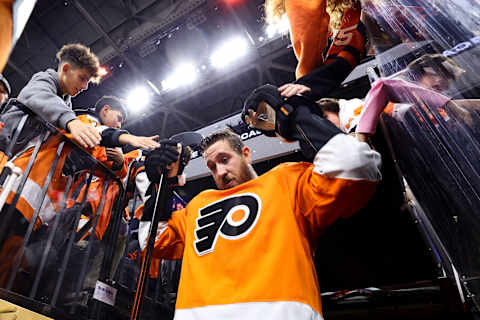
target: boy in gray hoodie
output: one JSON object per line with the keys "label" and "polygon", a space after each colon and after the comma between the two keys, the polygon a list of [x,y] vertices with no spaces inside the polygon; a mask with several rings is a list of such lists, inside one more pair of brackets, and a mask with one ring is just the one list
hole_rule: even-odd
{"label": "boy in gray hoodie", "polygon": [[29,108],[40,117],[59,128],[71,133],[73,138],[81,145],[86,148],[95,146],[99,144],[101,137],[97,130],[77,119],[75,114],[72,109],[71,97],[74,97],[82,91],[87,89],[89,82],[98,83],[100,79],[99,70],[99,61],[96,55],[87,47],[81,44],[68,44],[63,46],[56,56],[59,62],[57,70],[49,69],[45,71],[34,74],[30,81],[21,91],[18,96],[18,100]]}

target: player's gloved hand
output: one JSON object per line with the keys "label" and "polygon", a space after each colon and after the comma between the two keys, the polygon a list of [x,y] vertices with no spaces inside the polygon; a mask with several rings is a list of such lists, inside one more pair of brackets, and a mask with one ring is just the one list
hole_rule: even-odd
{"label": "player's gloved hand", "polygon": [[147,175],[150,181],[154,182],[158,182],[160,178],[161,168],[167,168],[169,165],[178,161],[179,155],[177,144],[178,143],[167,139],[163,140],[159,141],[160,146],[149,153],[146,158],[145,163],[145,167]]}
{"label": "player's gloved hand", "polygon": [[250,94],[245,101],[241,119],[248,125],[261,131],[265,135],[273,137],[278,133],[282,136],[282,132],[288,129],[288,118],[293,109],[280,94],[277,87],[272,85],[267,84],[259,87]]}
{"label": "player's gloved hand", "polygon": [[302,152],[307,158],[312,159],[319,150],[324,145],[335,135],[342,132],[329,121],[323,118],[320,108],[312,101],[308,98],[300,95],[295,95],[287,99],[282,98],[276,87],[271,85],[264,85],[254,90],[246,100],[242,114],[242,118],[244,122],[270,136],[277,134],[289,141],[299,141]]}

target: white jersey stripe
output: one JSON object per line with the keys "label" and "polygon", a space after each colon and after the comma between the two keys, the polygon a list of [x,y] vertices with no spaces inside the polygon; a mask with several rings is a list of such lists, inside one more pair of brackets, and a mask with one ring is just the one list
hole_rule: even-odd
{"label": "white jersey stripe", "polygon": [[355,180],[379,181],[381,178],[380,168],[381,162],[381,158],[379,153],[371,149],[367,143],[360,142],[351,136],[343,134],[338,134],[329,140],[319,151],[315,157],[314,162],[315,167],[314,170],[317,174],[325,175],[332,178],[337,178]]}
{"label": "white jersey stripe", "polygon": [[[39,203],[41,198],[42,192],[42,188],[34,181],[28,178],[22,191],[21,196],[30,206],[34,211]],[[43,223],[48,225],[48,224],[54,217],[56,213],[55,207],[52,202],[47,193],[43,202],[39,215],[40,218]],[[14,188],[18,188],[21,179],[17,179],[16,183]]]}
{"label": "white jersey stripe", "polygon": [[240,320],[296,320],[300,319],[305,320],[323,320],[322,316],[308,305],[303,303],[292,301],[280,301],[276,302],[257,302],[241,303],[221,305],[215,305],[186,309],[176,309],[174,320],[204,320],[217,319]]}

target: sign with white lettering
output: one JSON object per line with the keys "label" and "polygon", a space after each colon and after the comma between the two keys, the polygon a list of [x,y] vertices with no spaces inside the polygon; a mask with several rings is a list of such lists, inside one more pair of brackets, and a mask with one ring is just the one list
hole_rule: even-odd
{"label": "sign with white lettering", "polygon": [[466,41],[458,44],[454,47],[450,49],[443,52],[443,56],[451,57],[456,55],[477,45],[480,43],[480,36],[478,36],[471,38],[470,41]]}
{"label": "sign with white lettering", "polygon": [[[255,129],[250,128],[242,123],[240,123],[236,125],[229,125],[228,127],[237,134],[239,135],[242,141],[245,141],[259,136],[263,133]],[[191,159],[195,159],[200,157],[201,155],[198,151],[194,151],[192,154]]]}

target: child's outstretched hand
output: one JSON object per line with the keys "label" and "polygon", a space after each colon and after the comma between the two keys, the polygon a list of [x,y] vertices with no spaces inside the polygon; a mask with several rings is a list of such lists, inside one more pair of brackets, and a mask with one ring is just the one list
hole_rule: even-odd
{"label": "child's outstretched hand", "polygon": [[132,146],[136,148],[140,148],[148,150],[152,150],[161,146],[160,145],[156,140],[158,140],[159,136],[157,135],[149,137],[130,135],[132,134],[121,134],[119,137],[119,143],[123,144],[127,144]]}

